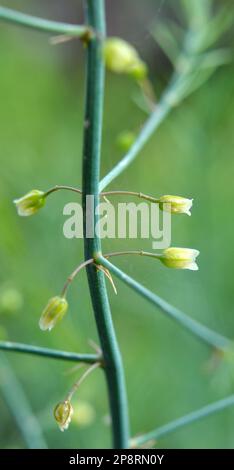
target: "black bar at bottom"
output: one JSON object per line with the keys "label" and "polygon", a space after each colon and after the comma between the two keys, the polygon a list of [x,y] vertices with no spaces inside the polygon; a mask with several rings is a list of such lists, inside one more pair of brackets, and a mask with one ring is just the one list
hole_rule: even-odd
{"label": "black bar at bottom", "polygon": [[213,463],[217,465],[225,465],[225,468],[232,468],[234,461],[234,450],[204,450],[170,450],[166,449],[134,450],[75,450],[77,449],[64,450],[60,449],[56,450],[0,450],[0,459],[1,469],[8,465],[20,465],[29,466],[42,464],[66,466],[73,468],[77,465],[89,466],[102,469],[110,468],[115,465],[120,467],[124,465],[135,466],[139,466],[143,465],[154,466],[178,465],[178,467],[200,464],[205,464],[209,465]]}

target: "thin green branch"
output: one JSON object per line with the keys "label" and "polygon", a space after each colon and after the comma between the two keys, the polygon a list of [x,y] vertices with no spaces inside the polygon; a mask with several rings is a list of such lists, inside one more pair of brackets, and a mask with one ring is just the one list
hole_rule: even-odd
{"label": "thin green branch", "polygon": [[0,341],[0,350],[24,353],[27,354],[37,355],[43,357],[54,359],[58,359],[67,361],[80,362],[90,364],[94,363],[100,360],[100,356],[93,354],[80,354],[72,352],[63,351],[52,349],[40,347],[32,345],[25,344],[13,342],[4,341]]}
{"label": "thin green branch", "polygon": [[151,440],[156,440],[177,430],[193,423],[199,420],[207,417],[224,409],[234,405],[234,395],[230,395],[230,396],[201,408],[169,423],[158,428],[146,434],[136,437],[131,440],[131,447],[137,447],[142,445]]}
{"label": "thin green branch", "polygon": [[[86,214],[86,195],[94,195],[94,210],[99,202],[99,182],[103,109],[104,87],[104,66],[102,56],[102,44],[101,40],[105,35],[105,9],[103,0],[85,0],[87,24],[97,31],[97,37],[88,43],[87,51],[86,96],[83,159],[83,185],[82,190],[83,210]],[[120,449],[128,447],[129,439],[128,411],[124,375],[122,361],[113,325],[103,272],[89,263],[87,270],[90,293],[104,360],[107,385],[108,389],[113,435],[113,446]],[[96,233],[92,239],[88,237],[86,223],[84,223],[85,245],[85,260],[95,258],[96,253],[101,251],[101,241]],[[98,215],[94,214],[94,220],[88,220],[96,224]]]}
{"label": "thin green branch", "polygon": [[13,416],[28,448],[31,449],[46,449],[47,445],[44,439],[41,428],[38,421],[34,415],[26,395],[12,368],[10,363],[2,352],[1,354],[0,363],[0,385],[2,393],[9,408]]}
{"label": "thin green branch", "polygon": [[155,306],[159,308],[187,330],[204,342],[213,347],[226,352],[228,348],[232,347],[232,342],[224,336],[220,335],[197,321],[189,317],[184,313],[167,302],[146,288],[116,267],[105,258],[102,256],[95,260],[95,261],[106,267],[111,272],[117,276],[120,280],[124,282],[135,291]]}
{"label": "thin green branch", "polygon": [[78,37],[82,39],[87,40],[93,36],[93,32],[91,28],[83,25],[76,25],[53,21],[48,20],[39,18],[16,11],[4,7],[0,7],[0,20],[1,20],[34,29],[46,32],[65,35],[73,37]]}

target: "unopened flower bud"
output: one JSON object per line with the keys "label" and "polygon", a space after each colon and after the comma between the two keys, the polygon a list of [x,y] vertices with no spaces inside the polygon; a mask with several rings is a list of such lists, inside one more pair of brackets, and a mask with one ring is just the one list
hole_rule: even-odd
{"label": "unopened flower bud", "polygon": [[77,424],[80,427],[85,427],[90,425],[95,419],[95,411],[91,404],[86,401],[80,401],[75,404],[74,408],[73,423]]}
{"label": "unopened flower bud", "polygon": [[23,216],[30,216],[36,213],[38,210],[44,206],[46,198],[44,192],[37,190],[33,190],[28,193],[22,197],[13,201],[15,204],[17,209],[18,215]]}
{"label": "unopened flower bud", "polygon": [[177,196],[167,195],[163,195],[165,196],[160,197],[159,201],[160,209],[175,214],[179,214],[183,213],[188,215],[190,216],[191,214],[190,209],[192,208],[193,200],[194,199],[188,199],[183,197]]}
{"label": "unopened flower bud", "polygon": [[116,142],[119,148],[124,151],[128,151],[129,149],[133,144],[136,138],[136,136],[133,132],[129,131],[123,131],[118,135],[117,140]]}
{"label": "unopened flower bud", "polygon": [[114,37],[112,38],[108,38],[105,42],[103,49],[104,58],[106,66],[110,71],[121,74],[128,74],[133,76],[134,78],[141,79],[145,77],[147,70],[147,68],[143,61],[140,58],[136,49],[130,44],[124,40],[119,38]]}
{"label": "unopened flower bud", "polygon": [[54,327],[56,323],[62,319],[66,312],[68,308],[68,304],[66,298],[57,296],[50,299],[41,316],[39,323],[41,330],[49,330],[49,331]]}
{"label": "unopened flower bud", "polygon": [[23,303],[23,299],[21,294],[20,291],[15,288],[11,287],[5,287],[0,290],[0,313],[4,312],[5,313],[15,313],[19,310],[21,309]]}
{"label": "unopened flower bud", "polygon": [[162,263],[166,266],[170,268],[181,269],[198,270],[198,267],[196,261],[197,256],[199,255],[199,251],[194,249],[182,248],[175,248],[171,247],[166,249],[165,249],[159,259],[160,259]]}
{"label": "unopened flower bud", "polygon": [[129,75],[136,79],[137,80],[142,80],[147,76],[148,68],[147,70],[147,65],[140,59],[137,60],[129,69]]}
{"label": "unopened flower bud", "polygon": [[61,431],[63,431],[67,429],[71,421],[71,419],[73,412],[73,408],[69,400],[66,400],[66,401],[58,403],[55,408],[54,411],[54,417]]}

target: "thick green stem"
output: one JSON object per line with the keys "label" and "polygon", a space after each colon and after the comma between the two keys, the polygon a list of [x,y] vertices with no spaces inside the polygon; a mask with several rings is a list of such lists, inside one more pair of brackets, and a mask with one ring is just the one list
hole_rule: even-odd
{"label": "thick green stem", "polygon": [[[104,87],[104,67],[102,57],[102,46],[101,39],[105,34],[104,4],[103,0],[85,0],[87,24],[97,31],[97,37],[88,43],[87,54],[86,104],[84,128],[83,171],[83,203],[84,215],[86,215],[86,196],[91,194],[94,198],[94,208],[99,202],[99,177],[102,123]],[[120,353],[112,321],[103,272],[97,269],[92,265],[88,265],[87,270],[90,292],[99,336],[104,358],[105,370],[109,396],[112,426],[113,430],[113,447],[118,448],[127,448],[129,440],[128,419],[128,412],[123,367]],[[85,259],[96,258],[96,252],[101,253],[101,243],[99,238],[96,234],[91,238],[87,238],[86,221],[84,219],[85,247]],[[98,219],[95,215],[94,225]]]}
{"label": "thick green stem", "polygon": [[91,29],[81,25],[70,24],[48,20],[39,18],[16,11],[4,7],[0,7],[0,20],[16,24],[41,31],[48,32],[56,34],[61,34],[73,37],[79,37],[86,40],[90,38],[93,34]]}
{"label": "thick green stem", "polygon": [[25,354],[30,354],[48,358],[64,360],[66,361],[79,362],[90,364],[94,363],[100,360],[99,356],[95,354],[80,354],[73,352],[63,351],[52,349],[40,347],[32,345],[25,344],[6,341],[0,341],[0,350],[2,350],[22,353]]}

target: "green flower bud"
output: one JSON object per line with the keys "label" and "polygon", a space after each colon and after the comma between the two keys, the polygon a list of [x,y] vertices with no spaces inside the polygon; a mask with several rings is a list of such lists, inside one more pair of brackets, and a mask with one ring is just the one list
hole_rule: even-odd
{"label": "green flower bud", "polygon": [[110,71],[120,74],[128,74],[132,76],[137,79],[141,79],[146,76],[147,68],[143,61],[140,58],[136,49],[126,41],[119,38],[113,37],[114,38],[109,38],[105,41],[103,49],[103,53],[106,66]]}
{"label": "green flower bud", "polygon": [[71,419],[73,412],[73,408],[69,400],[66,400],[66,401],[58,403],[55,408],[54,411],[54,417],[59,427],[62,432],[66,429],[67,429],[71,421]]}
{"label": "green flower bud", "polygon": [[14,313],[21,309],[21,308],[23,304],[23,298],[21,294],[17,289],[9,287],[5,287],[0,290],[0,313]]}
{"label": "green flower bud", "polygon": [[36,213],[40,208],[44,206],[46,198],[44,192],[37,190],[33,190],[28,193],[19,199],[15,199],[13,202],[15,203],[17,209],[18,215],[23,216],[30,216]]}
{"label": "green flower bud", "polygon": [[136,137],[134,133],[130,131],[124,131],[120,133],[117,138],[117,142],[116,142],[119,148],[124,151],[128,151],[134,142]]}
{"label": "green flower bud", "polygon": [[190,217],[191,213],[190,210],[192,206],[193,202],[193,199],[188,199],[183,197],[177,196],[167,195],[163,195],[165,196],[160,197],[159,202],[160,209],[175,214],[179,214],[183,213],[189,215]]}
{"label": "green flower bud", "polygon": [[41,330],[49,330],[49,331],[54,327],[56,323],[62,319],[66,312],[68,308],[68,304],[66,298],[57,296],[50,299],[42,314],[40,319],[39,324]]}
{"label": "green flower bud", "polygon": [[129,69],[129,75],[136,79],[137,80],[143,80],[147,75],[148,70],[147,65],[140,59],[132,65]]}
{"label": "green flower bud", "polygon": [[166,266],[170,268],[181,269],[198,270],[198,267],[196,261],[195,261],[198,255],[199,255],[199,251],[194,249],[182,248],[175,248],[172,247],[165,249],[162,254],[159,258],[162,263]]}
{"label": "green flower bud", "polygon": [[94,422],[95,418],[95,411],[91,404],[85,401],[80,401],[74,406],[73,423],[78,425],[80,427],[84,427],[88,426]]}

